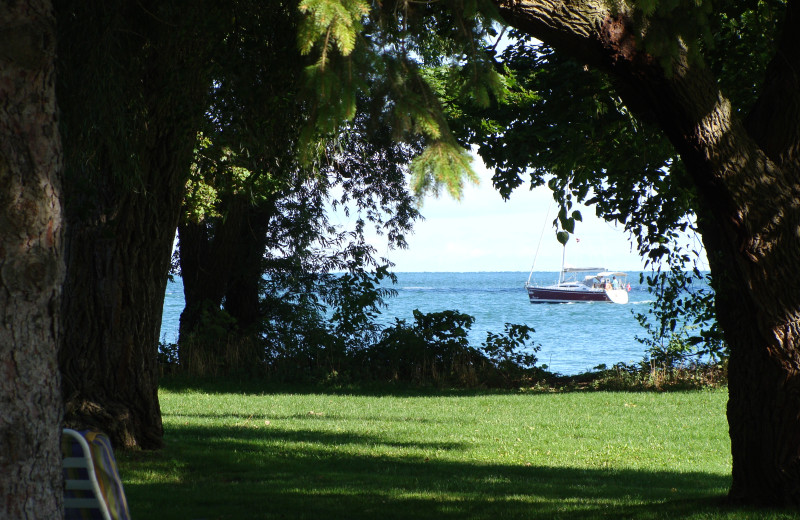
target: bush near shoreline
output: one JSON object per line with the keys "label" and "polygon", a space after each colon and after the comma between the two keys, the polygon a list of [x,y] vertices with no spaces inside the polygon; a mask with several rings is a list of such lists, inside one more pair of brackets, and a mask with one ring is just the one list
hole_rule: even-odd
{"label": "bush near shoreline", "polygon": [[537,365],[540,346],[532,342],[534,329],[528,326],[505,323],[503,333],[488,332],[485,341],[478,347],[469,344],[468,331],[474,321],[474,317],[455,311],[424,313],[415,310],[413,322],[397,319],[394,324],[375,333],[368,342],[355,342],[353,338],[336,337],[324,331],[284,338],[278,342],[246,340],[224,335],[191,335],[181,345],[161,344],[159,357],[162,373],[192,377],[250,377],[281,383],[333,386],[394,384],[404,386],[435,387],[558,390],[606,389],[611,390],[680,390],[724,386],[727,382],[727,358],[713,358],[708,362],[697,362],[697,346],[675,336],[663,346],[652,340],[648,357],[637,364],[618,364],[612,367],[600,366],[589,372],[566,377],[549,371],[546,365]]}

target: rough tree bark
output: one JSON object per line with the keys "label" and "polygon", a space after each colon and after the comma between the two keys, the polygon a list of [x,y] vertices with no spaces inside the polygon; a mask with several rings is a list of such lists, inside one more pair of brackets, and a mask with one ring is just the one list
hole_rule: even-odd
{"label": "rough tree bark", "polygon": [[733,480],[729,496],[733,501],[766,505],[800,505],[800,270],[796,269],[800,253],[800,79],[800,7],[797,1],[789,0],[783,36],[776,46],[776,58],[770,64],[760,100],[744,122],[736,115],[707,69],[680,56],[674,57],[674,74],[666,75],[654,59],[638,49],[630,20],[622,13],[611,15],[601,2],[550,2],[519,0],[497,2],[508,22],[560,50],[613,74],[624,87],[620,93],[631,108],[660,126],[682,157],[699,193],[699,206],[695,209],[715,284],[718,319],[730,347],[728,419],[732,444]]}
{"label": "rough tree bark", "polygon": [[57,0],[57,14],[60,22],[59,103],[62,111],[66,159],[67,271],[63,307],[64,341],[59,355],[68,424],[95,426],[108,433],[115,447],[159,448],[163,434],[157,394],[157,347],[169,262],[196,131],[207,104],[210,69],[206,61],[215,33],[196,21],[200,13],[209,24],[221,19],[200,4],[119,1],[115,3]]}
{"label": "rough tree bark", "polygon": [[59,337],[59,315],[62,279],[64,275],[61,206],[61,152],[56,113],[54,61],[55,51],[55,23],[50,0],[30,0],[3,4],[0,8],[0,231],[0,391],[0,518],[29,519],[50,519],[62,517],[60,442],[62,408],[56,359]]}

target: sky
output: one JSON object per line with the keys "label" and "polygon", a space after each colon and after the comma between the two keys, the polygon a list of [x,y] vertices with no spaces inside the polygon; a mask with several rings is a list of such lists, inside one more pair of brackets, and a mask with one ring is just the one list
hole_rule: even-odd
{"label": "sky", "polygon": [[[371,241],[380,255],[395,263],[394,272],[426,272],[527,271],[558,271],[561,266],[562,247],[556,240],[552,222],[556,217],[558,209],[547,186],[543,186],[532,191],[525,185],[516,189],[505,202],[491,184],[491,172],[478,160],[473,164],[482,182],[477,186],[470,185],[465,188],[462,200],[456,201],[444,193],[438,198],[426,197],[420,210],[426,220],[415,222],[413,234],[407,235],[408,250],[389,250],[379,237],[372,235]],[[643,269],[643,262],[635,251],[635,245],[623,230],[596,217],[592,208],[577,207],[581,212],[584,222],[576,222],[576,231],[566,247],[565,265],[576,267],[601,267],[612,270],[639,271]]]}

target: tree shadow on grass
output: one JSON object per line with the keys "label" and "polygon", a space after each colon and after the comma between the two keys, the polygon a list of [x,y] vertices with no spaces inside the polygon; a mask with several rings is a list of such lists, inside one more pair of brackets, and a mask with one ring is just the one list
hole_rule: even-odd
{"label": "tree shadow on grass", "polygon": [[362,421],[378,420],[382,422],[411,422],[421,424],[441,423],[438,420],[415,416],[401,417],[388,417],[381,415],[368,415],[361,413],[353,415],[338,411],[334,413],[326,413],[304,412],[279,414],[271,411],[259,413],[237,413],[223,412],[211,410],[206,412],[180,412],[169,414],[163,413],[163,417],[171,416],[185,418],[194,420],[198,419],[223,420],[237,420],[246,422],[268,420],[298,420],[309,419],[326,422],[358,419]]}
{"label": "tree shadow on grass", "polygon": [[410,383],[396,383],[382,382],[341,385],[303,382],[299,382],[294,384],[251,377],[206,378],[193,376],[172,375],[161,378],[159,388],[177,393],[188,392],[199,392],[209,394],[218,394],[233,393],[239,395],[293,394],[304,395],[314,394],[367,396],[371,397],[386,396],[404,397],[437,396],[504,395],[518,390],[499,388],[465,388],[428,386]]}
{"label": "tree shadow on grass", "polygon": [[384,441],[382,436],[259,428],[171,426],[166,434],[167,448],[160,452],[121,453],[120,462],[133,517],[157,519],[440,519],[557,519],[792,518],[781,512],[750,514],[724,507],[722,499],[731,481],[727,476],[703,473],[592,469],[454,462],[446,452],[464,447],[437,443],[417,443],[414,447],[429,455],[387,454],[371,448]]}

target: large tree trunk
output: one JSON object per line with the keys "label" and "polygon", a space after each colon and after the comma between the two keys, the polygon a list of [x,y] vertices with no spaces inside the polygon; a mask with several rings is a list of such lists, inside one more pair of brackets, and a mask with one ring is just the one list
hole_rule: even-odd
{"label": "large tree trunk", "polygon": [[[151,196],[119,194],[122,201],[114,201],[108,206],[98,209],[94,220],[68,211],[67,258],[68,271],[64,299],[64,345],[60,356],[67,424],[83,427],[94,426],[108,433],[115,446],[151,449],[161,446],[162,429],[157,394],[157,371],[156,353],[170,252],[180,199],[179,195],[170,202],[166,196],[161,204]],[[153,187],[165,191],[168,186]]]}
{"label": "large tree trunk", "polygon": [[58,346],[61,287],[63,278],[61,198],[61,149],[56,117],[54,64],[55,46],[55,23],[50,0],[30,0],[3,4],[0,10],[0,180],[0,358],[0,519],[51,519],[63,517],[60,442],[62,408],[56,359]]}
{"label": "large tree trunk", "polygon": [[179,226],[179,244],[181,276],[183,281],[185,304],[180,320],[180,343],[188,339],[201,323],[201,316],[204,309],[210,307],[216,310],[223,307],[234,320],[237,328],[244,331],[257,324],[260,316],[259,309],[260,284],[264,271],[263,259],[269,237],[268,228],[273,207],[265,208],[250,205],[243,196],[229,205],[224,218],[217,219],[212,223],[182,222]]}
{"label": "large tree trunk", "polygon": [[[108,433],[116,447],[159,448],[163,434],[157,394],[157,345],[171,251],[198,123],[207,105],[208,71],[205,61],[212,43],[196,37],[205,30],[194,17],[199,13],[211,22],[216,18],[201,6],[121,1],[111,8],[106,2],[58,1],[60,23],[59,96],[63,115],[66,157],[67,271],[63,306],[64,342],[59,356],[68,424],[97,427]],[[209,30],[203,34],[211,40],[214,34]]]}
{"label": "large tree trunk", "polygon": [[762,97],[745,122],[738,118],[703,64],[689,62],[684,54],[674,58],[672,74],[665,74],[654,58],[640,51],[629,20],[623,12],[612,15],[601,2],[500,1],[496,1],[509,22],[561,50],[613,74],[624,87],[621,92],[628,106],[658,125],[676,147],[695,183],[700,203],[696,210],[715,285],[718,319],[730,348],[728,419],[732,444],[733,476],[730,498],[740,502],[774,505],[800,505],[800,272],[797,268],[800,252],[800,93],[796,71],[800,69],[800,7],[796,1],[789,1],[785,29],[763,87]]}
{"label": "large tree trunk", "polygon": [[215,374],[218,368],[225,364],[225,350],[229,342],[230,323],[222,317],[221,306],[228,284],[232,267],[238,255],[238,247],[233,230],[240,220],[240,212],[231,209],[224,218],[214,219],[214,223],[182,221],[178,227],[180,271],[183,283],[185,305],[180,317],[179,338],[179,357],[181,369],[193,375]]}
{"label": "large tree trunk", "polygon": [[[789,2],[782,35],[775,55],[768,67],[760,98],[745,120],[741,140],[720,138],[721,142],[731,141],[737,145],[727,156],[741,164],[741,173],[735,168],[719,168],[718,173],[728,174],[724,180],[735,206],[725,221],[730,229],[728,248],[711,260],[722,275],[717,300],[717,314],[731,348],[728,415],[733,455],[733,482],[729,497],[737,501],[770,505],[800,505],[800,272],[797,268],[800,257],[800,50],[800,3]],[[706,232],[703,240],[712,246],[721,235]],[[738,279],[725,273],[741,273]]]}
{"label": "large tree trunk", "polygon": [[[180,319],[180,358],[184,368],[194,373],[205,372],[209,367],[209,362],[229,368],[242,368],[253,365],[258,358],[252,350],[261,317],[260,306],[261,283],[264,272],[263,260],[269,238],[268,227],[274,208],[272,200],[263,201],[258,205],[253,205],[248,196],[234,195],[223,202],[225,217],[202,223],[182,222],[179,227],[180,266],[186,304]],[[203,330],[202,318],[208,319],[224,308],[230,320],[224,331],[218,330],[220,322]],[[213,331],[224,332],[217,337]]]}
{"label": "large tree trunk", "polygon": [[226,219],[212,228],[209,223],[185,221],[180,223],[178,227],[180,273],[182,277],[185,305],[180,317],[179,337],[178,344],[187,345],[201,323],[204,309],[220,309],[230,275],[231,266],[235,258],[234,244],[229,241],[230,233],[227,233],[227,224],[236,218],[230,214],[230,219]]}

